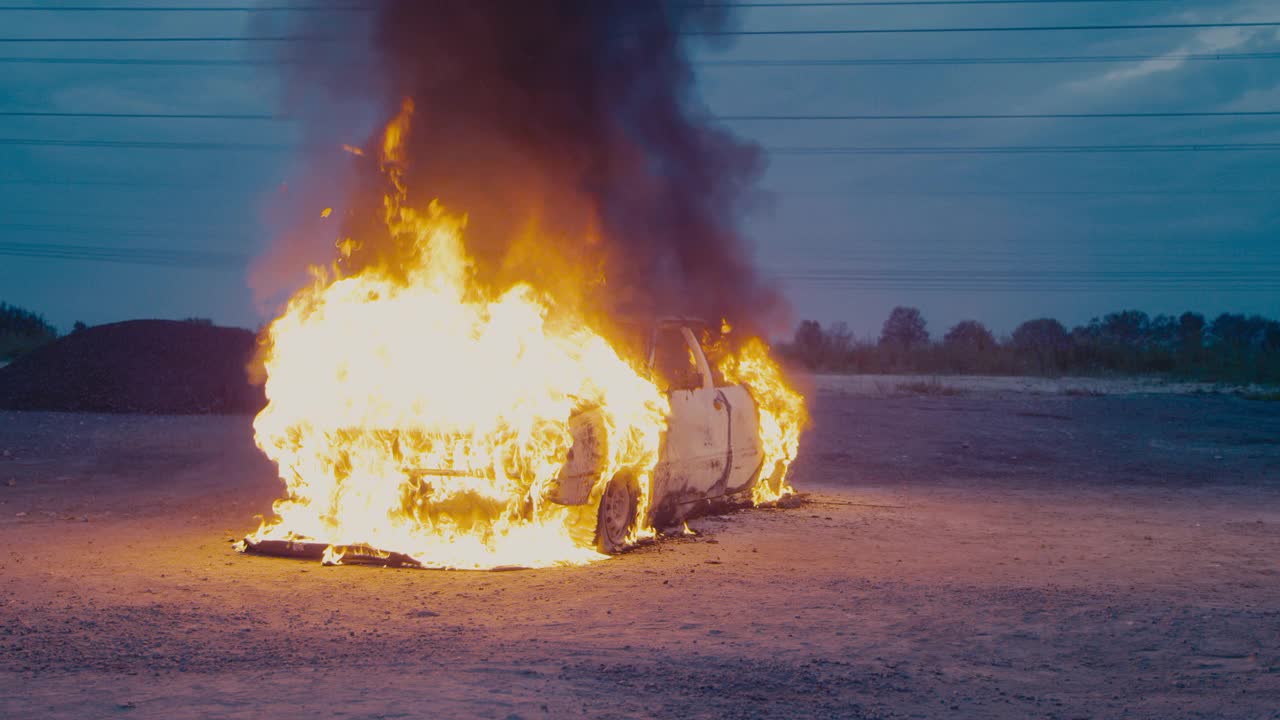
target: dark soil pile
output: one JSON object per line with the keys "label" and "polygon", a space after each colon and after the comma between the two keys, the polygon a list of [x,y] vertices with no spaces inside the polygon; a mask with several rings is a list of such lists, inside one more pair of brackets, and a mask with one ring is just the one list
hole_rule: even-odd
{"label": "dark soil pile", "polygon": [[23,356],[0,371],[0,409],[168,414],[255,413],[265,404],[262,388],[250,384],[245,371],[255,348],[255,335],[248,330],[165,320],[137,320],[93,327],[70,334]]}

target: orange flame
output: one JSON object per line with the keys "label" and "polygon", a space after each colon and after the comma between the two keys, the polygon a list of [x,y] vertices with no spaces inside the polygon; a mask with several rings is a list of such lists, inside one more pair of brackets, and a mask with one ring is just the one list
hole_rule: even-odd
{"label": "orange flame", "polygon": [[757,505],[776,501],[794,491],[787,479],[787,473],[798,452],[800,432],[809,421],[803,396],[787,384],[778,365],[770,356],[766,344],[755,337],[746,342],[736,355],[727,355],[719,366],[727,381],[746,385],[756,403],[759,417],[759,430],[764,458],[760,479],[753,488],[753,500]]}

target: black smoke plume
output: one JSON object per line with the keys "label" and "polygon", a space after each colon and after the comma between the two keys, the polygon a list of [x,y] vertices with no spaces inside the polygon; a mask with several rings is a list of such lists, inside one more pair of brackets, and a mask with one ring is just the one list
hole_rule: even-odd
{"label": "black smoke plume", "polygon": [[[696,315],[715,322],[722,317],[757,330],[781,317],[779,294],[753,269],[751,249],[740,233],[739,221],[759,198],[753,188],[764,166],[761,151],[718,126],[696,99],[688,46],[732,25],[726,7],[650,0],[383,0],[369,21],[370,63],[349,66],[336,57],[343,45],[323,38],[303,44],[300,81],[321,81],[338,95],[370,93],[391,118],[406,97],[416,106],[407,147],[407,183],[414,206],[438,198],[447,210],[468,214],[466,241],[484,277],[498,283],[539,267],[553,286],[556,265],[543,262],[545,253],[592,270],[573,279],[600,312],[649,315]],[[383,188],[373,160],[346,229],[364,242],[379,231],[369,219],[378,214]],[[323,13],[306,35],[331,39],[341,14]],[[365,242],[368,263],[378,255],[379,242]],[[521,238],[540,237],[531,249]],[[376,158],[377,138],[367,145]]]}

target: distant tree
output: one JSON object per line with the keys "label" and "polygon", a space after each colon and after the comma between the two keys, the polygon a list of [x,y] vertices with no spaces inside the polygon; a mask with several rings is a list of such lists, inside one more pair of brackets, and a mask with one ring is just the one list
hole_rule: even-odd
{"label": "distant tree", "polygon": [[1101,322],[1101,338],[1106,344],[1130,347],[1139,347],[1145,344],[1148,339],[1151,325],[1150,319],[1145,312],[1134,310],[1127,310],[1106,315]]}
{"label": "distant tree", "polygon": [[205,326],[211,326],[214,324],[211,318],[195,317],[188,317],[183,320],[184,323]]}
{"label": "distant tree", "polygon": [[1280,353],[1280,322],[1269,320],[1264,320],[1264,326],[1261,333],[1261,343],[1260,350],[1265,353]]}
{"label": "distant tree", "polygon": [[854,338],[846,323],[838,322],[824,330],[816,321],[806,320],[800,323],[796,330],[789,350],[790,354],[810,369],[821,369],[836,370],[843,369],[848,363],[854,344]]}
{"label": "distant tree", "polygon": [[1209,324],[1206,335],[1206,344],[1220,375],[1236,380],[1261,381],[1275,381],[1280,373],[1280,323],[1257,315],[1245,316],[1241,314],[1222,313]]}
{"label": "distant tree", "polygon": [[1192,355],[1198,354],[1203,347],[1204,341],[1205,319],[1202,314],[1191,312],[1184,312],[1178,319],[1177,333],[1178,337],[1178,348],[1180,352]]}
{"label": "distant tree", "polygon": [[1268,320],[1259,316],[1246,316],[1239,314],[1223,313],[1214,319],[1208,328],[1209,344],[1213,347],[1233,353],[1244,353],[1256,345],[1262,345]]}
{"label": "distant tree", "polygon": [[825,328],[826,345],[822,364],[826,369],[840,371],[846,369],[854,359],[855,338],[845,322],[837,322]]}
{"label": "distant tree", "polygon": [[1161,351],[1171,352],[1177,348],[1179,337],[1179,322],[1177,318],[1169,315],[1160,314],[1152,318],[1149,325],[1147,339],[1150,346]]}
{"label": "distant tree", "polygon": [[1042,318],[1024,322],[1015,329],[1011,337],[1015,352],[1023,358],[1034,362],[1040,372],[1056,371],[1065,368],[1066,354],[1072,342],[1064,326],[1056,319]]}
{"label": "distant tree", "polygon": [[810,369],[816,369],[821,360],[825,351],[826,337],[818,321],[804,320],[798,326],[795,332],[792,344],[792,351],[798,360]]}
{"label": "distant tree", "polygon": [[977,321],[967,320],[956,324],[945,334],[938,360],[944,369],[959,372],[971,372],[990,371],[993,365],[993,354],[998,347],[998,343],[987,328]]}
{"label": "distant tree", "polygon": [[943,342],[944,347],[950,350],[978,353],[988,352],[995,348],[997,343],[989,330],[978,321],[968,320],[958,323],[949,330],[944,337]]}
{"label": "distant tree", "polygon": [[921,313],[917,308],[898,306],[893,309],[883,326],[880,338],[880,344],[907,350],[926,345],[929,341],[929,335],[926,328],[926,323]]}
{"label": "distant tree", "polygon": [[1175,370],[1180,338],[1179,319],[1173,316],[1161,314],[1151,318],[1145,338],[1136,349],[1139,365],[1138,369],[1147,372],[1167,372]]}
{"label": "distant tree", "polygon": [[85,330],[88,326],[82,321],[76,320],[73,326],[72,332],[79,332]]}

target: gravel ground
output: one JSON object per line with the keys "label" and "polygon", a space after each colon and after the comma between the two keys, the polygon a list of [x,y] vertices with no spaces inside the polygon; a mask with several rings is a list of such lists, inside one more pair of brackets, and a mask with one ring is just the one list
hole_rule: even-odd
{"label": "gravel ground", "polygon": [[809,497],[800,509],[751,511],[696,521],[699,537],[666,540],[594,566],[498,574],[336,567],[234,554],[228,542],[251,528],[279,490],[273,470],[252,446],[249,418],[0,413],[0,718],[518,717],[1177,718],[1280,718],[1280,404],[1219,396],[1074,396],[1007,394],[865,397],[819,391],[794,482]]}

